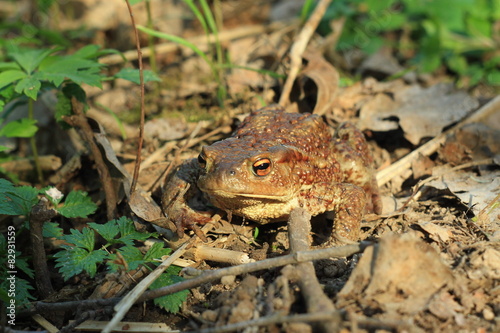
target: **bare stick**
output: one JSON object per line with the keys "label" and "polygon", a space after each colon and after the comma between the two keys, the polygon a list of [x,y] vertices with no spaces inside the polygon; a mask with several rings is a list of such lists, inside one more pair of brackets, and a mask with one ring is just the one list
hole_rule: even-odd
{"label": "bare stick", "polygon": [[135,163],[132,184],[130,189],[130,193],[134,192],[136,187],[139,174],[140,167],[141,161],[141,155],[143,143],[144,131],[145,105],[145,90],[144,83],[143,66],[142,55],[138,31],[136,27],[134,16],[129,1],[125,0],[130,15],[131,21],[135,36],[139,67],[140,83],[141,114],[140,121],[139,138]]}
{"label": "bare stick", "polygon": [[[327,320],[320,321],[318,324],[318,329],[324,332],[337,332],[339,328],[339,324],[341,320],[340,314],[334,311],[335,307],[331,301],[324,293],[316,275],[313,263],[309,261],[300,263],[296,265],[296,273],[301,292],[307,305],[307,310],[310,314],[327,311],[333,311],[332,316]],[[288,222],[288,231],[289,235],[291,252],[294,253],[301,251],[305,251],[309,250],[310,223],[311,215],[302,208],[299,207],[292,210]]]}
{"label": "bare stick", "polygon": [[331,1],[332,0],[321,0],[318,4],[313,13],[305,24],[300,33],[297,37],[290,51],[291,65],[288,76],[285,83],[280,97],[279,104],[285,107],[289,102],[289,96],[294,82],[299,72],[302,62],[302,55],[306,48],[308,43],[317,27],[327,8]]}
{"label": "bare stick", "polygon": [[48,209],[48,200],[42,197],[38,204],[33,207],[31,211],[29,220],[30,232],[30,237],[33,254],[33,262],[35,273],[35,279],[38,291],[42,299],[49,297],[54,291],[51,283],[49,271],[47,264],[47,260],[44,247],[44,242],[42,232],[44,222],[48,221],[57,215],[57,212],[53,209]]}
{"label": "bare stick", "polygon": [[95,141],[94,137],[94,133],[88,122],[86,117],[83,112],[81,103],[74,97],[72,97],[72,109],[75,114],[71,116],[62,118],[66,122],[72,126],[81,129],[83,137],[88,144],[96,165],[106,198],[107,216],[108,220],[115,219],[116,213],[117,197],[112,182],[110,174],[100,150]]}
{"label": "bare stick", "polygon": [[376,176],[378,185],[381,186],[403,173],[410,168],[412,163],[419,158],[420,155],[427,156],[432,154],[446,141],[447,137],[463,126],[470,123],[476,122],[499,110],[500,108],[500,97],[499,95],[485,105],[451,128],[437,136],[428,142],[404,157],[392,164],[388,167],[378,172]]}

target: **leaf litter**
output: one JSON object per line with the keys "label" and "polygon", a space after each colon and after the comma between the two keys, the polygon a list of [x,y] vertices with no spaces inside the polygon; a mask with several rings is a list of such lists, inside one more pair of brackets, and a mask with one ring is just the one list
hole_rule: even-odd
{"label": "leaf litter", "polygon": [[[463,331],[467,332],[494,331],[499,328],[500,300],[500,216],[498,155],[500,126],[493,113],[484,123],[474,123],[459,128],[440,147],[436,154],[423,156],[397,175],[399,179],[384,186],[385,201],[393,204],[386,207],[382,216],[368,219],[363,225],[362,238],[375,242],[362,253],[343,258],[315,260],[315,273],[325,292],[341,316],[339,326],[359,331],[386,330],[399,332]],[[295,88],[300,91],[289,109],[320,112],[330,123],[352,120],[366,133],[378,164],[382,168],[404,156],[426,140],[437,135],[485,103],[448,84],[440,83],[425,87],[400,80],[383,82],[369,77],[346,88],[338,88],[335,69],[320,56],[310,53],[304,60],[306,66],[297,79]],[[178,94],[163,93],[160,109],[208,109],[207,116],[197,135],[190,137],[193,127],[175,118],[150,120],[146,125],[150,135],[146,141],[145,159],[161,148],[163,153],[149,161],[151,169],[143,172],[139,181],[145,193],[129,199],[133,210],[146,221],[153,222],[161,215],[156,202],[165,169],[174,170],[182,160],[197,156],[200,146],[224,138],[247,113],[259,105],[255,90],[267,104],[277,99],[271,88],[280,85],[277,81],[239,69],[231,73],[232,94],[241,98],[231,101],[232,106],[223,111],[211,106],[203,96],[214,90],[210,84],[202,85],[182,79],[182,91]],[[182,330],[192,330],[256,320],[273,314],[290,315],[307,313],[296,279],[285,267],[205,283],[192,289],[188,300],[181,310],[182,315],[195,320],[189,323],[178,315],[166,315],[149,303],[146,315],[133,307],[126,320],[170,322]],[[260,226],[255,239],[255,224],[235,218],[231,223],[222,219],[213,232],[209,233],[207,246],[245,252],[254,261],[287,254],[289,244],[285,224]],[[118,133],[98,142],[108,163],[118,170],[114,175],[120,182],[130,182],[126,170],[131,173],[135,143],[121,140]],[[255,50],[267,49],[257,43],[264,38],[274,52],[246,59],[239,65],[273,70],[284,44],[280,32],[248,39],[246,45],[255,45]],[[316,327],[307,322],[277,322],[265,324],[266,330],[311,331]],[[199,270],[221,268],[220,262],[198,260],[190,263]],[[485,159],[491,161],[457,170],[453,167]],[[73,177],[66,181],[86,188],[85,178]],[[417,191],[419,179],[436,177]],[[137,221],[138,228],[151,228],[150,224]],[[113,100],[113,89],[109,87],[107,100]],[[195,81],[196,64],[189,77]],[[84,177],[83,166],[75,174]],[[498,99],[492,101],[499,110]],[[364,71],[373,66],[365,63]],[[313,226],[313,233],[321,231]],[[123,101],[123,90],[118,98]]]}

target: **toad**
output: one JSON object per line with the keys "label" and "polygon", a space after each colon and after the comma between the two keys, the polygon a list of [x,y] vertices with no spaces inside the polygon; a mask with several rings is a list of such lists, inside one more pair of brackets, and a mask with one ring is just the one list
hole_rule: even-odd
{"label": "toad", "polygon": [[340,124],[334,136],[320,116],[312,114],[288,113],[279,105],[271,105],[251,113],[229,138],[203,147],[197,159],[192,159],[183,163],[175,174],[166,180],[162,198],[162,205],[167,218],[174,222],[180,237],[186,227],[203,236],[197,225],[209,222],[210,218],[197,211],[192,199],[200,193],[214,206],[228,213],[229,220],[234,214],[261,224],[287,220],[292,209],[301,206],[313,216],[332,210],[335,214],[331,244],[357,241],[359,237],[360,222],[365,212],[381,213],[381,201],[372,166],[373,161],[362,133],[349,123]]}

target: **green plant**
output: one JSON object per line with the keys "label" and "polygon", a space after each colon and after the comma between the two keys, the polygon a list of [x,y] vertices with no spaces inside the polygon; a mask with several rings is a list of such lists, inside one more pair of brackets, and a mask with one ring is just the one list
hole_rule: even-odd
{"label": "green plant", "polygon": [[21,305],[35,298],[29,292],[34,289],[27,280],[17,276],[12,275],[11,271],[21,271],[30,279],[34,278],[33,270],[28,266],[28,259],[16,246],[16,240],[17,236],[26,231],[26,227],[32,208],[38,201],[40,194],[48,199],[53,205],[60,215],[67,217],[85,217],[95,212],[97,205],[91,201],[85,192],[77,191],[71,191],[62,204],[61,203],[64,196],[54,188],[47,188],[39,190],[30,186],[15,186],[10,182],[4,179],[0,179],[0,215],[15,216],[24,217],[25,222],[17,231],[12,225],[8,226],[7,239],[4,235],[0,235],[0,255],[5,258],[8,258],[8,265],[2,265],[0,268],[0,276],[2,279],[0,283],[0,289],[5,290],[9,290],[7,277],[12,277],[15,281],[15,293],[0,294],[0,299],[9,304],[9,298],[15,297],[17,305]]}
{"label": "green plant", "polygon": [[[494,85],[500,85],[500,58],[498,54],[500,35],[494,24],[500,19],[500,5],[499,1],[483,0],[456,0],[451,6],[449,0],[357,0],[351,1],[344,0],[332,2],[320,26],[320,31],[326,33],[329,29],[328,22],[343,15],[346,19],[342,34],[337,45],[337,51],[344,52],[356,47],[368,54],[376,52],[383,44],[395,46],[400,60],[407,59],[409,65],[416,65],[421,72],[431,72],[443,66],[459,76],[458,84],[463,86],[476,84],[482,81]],[[303,14],[311,11],[310,1],[307,1]]]}
{"label": "green plant", "polygon": [[[69,244],[63,245],[63,249],[54,255],[56,259],[56,265],[65,280],[83,272],[87,272],[92,279],[95,275],[99,266],[107,266],[110,271],[116,271],[120,269],[135,270],[141,265],[149,268],[148,264],[158,265],[160,257],[170,254],[171,249],[165,248],[163,243],[154,243],[144,255],[138,248],[134,246],[134,241],[142,241],[151,237],[158,237],[154,234],[137,232],[131,220],[125,217],[110,221],[104,224],[90,223],[80,231],[72,229],[69,235],[56,236],[62,234],[62,230],[53,224],[47,224],[50,229],[45,235],[53,235]],[[178,293],[156,299],[154,303],[170,312],[177,312],[188,294],[187,290]],[[183,280],[178,274],[180,269],[176,267],[169,267],[149,288],[154,289]],[[107,243],[100,248],[95,249],[95,232],[102,236]]]}
{"label": "green plant", "polygon": [[[82,273],[87,273],[90,277],[94,277],[100,267],[106,267],[110,271],[115,272],[120,269],[135,270],[140,266],[158,265],[162,256],[169,254],[171,250],[164,247],[162,242],[154,243],[145,254],[135,246],[135,242],[158,236],[151,233],[141,233],[136,231],[132,221],[124,217],[103,224],[91,223],[80,231],[71,228],[70,234],[65,235],[57,222],[45,222],[43,226],[43,236],[55,238],[66,242],[55,255],[56,266],[65,280]],[[45,197],[52,205],[59,215],[67,218],[86,217],[96,212],[97,206],[84,191],[72,191],[66,197],[55,188],[49,187],[39,190],[30,186],[17,186],[4,179],[0,179],[0,215],[18,216],[28,220],[33,206],[38,203],[40,195]],[[4,265],[0,266],[0,290],[8,290],[10,271],[18,270],[22,272],[30,279],[34,279],[34,274],[29,265],[29,258],[15,248],[15,240],[22,232],[26,232],[26,222],[17,230],[12,226],[8,227],[7,238],[0,234],[0,254],[6,258],[12,258],[12,266]],[[16,286],[15,294],[0,293],[0,300],[9,303],[9,299],[15,296],[17,305],[22,305],[35,298],[30,293],[33,288],[28,280],[15,276]],[[177,312],[182,302],[186,299],[188,291],[183,291],[178,293],[160,298],[155,300],[155,304],[171,312]],[[171,267],[164,272],[159,280],[149,288],[153,289],[182,280],[178,275],[180,269],[176,267]],[[96,249],[96,232],[107,242],[100,248]]]}
{"label": "green plant", "polygon": [[[111,50],[102,50],[96,45],[88,45],[71,54],[62,54],[62,47],[56,47],[51,49],[22,47],[13,43],[4,43],[7,61],[0,62],[0,109],[4,109],[3,117],[1,121],[4,125],[0,132],[0,136],[23,138],[29,137],[39,180],[42,181],[42,175],[38,161],[38,156],[35,139],[37,128],[33,113],[33,102],[36,101],[41,91],[52,89],[60,90],[56,116],[60,122],[62,115],[71,115],[71,106],[70,101],[72,97],[76,97],[82,103],[86,104],[86,97],[81,85],[86,84],[92,86],[101,87],[102,81],[121,78],[137,83],[140,79],[138,70],[124,68],[112,77],[105,77],[102,73],[103,65],[98,62],[98,56],[117,51]],[[6,123],[6,118],[19,103],[28,103],[28,117]],[[145,71],[145,82],[160,80],[156,75],[149,71]],[[6,151],[8,147],[0,146],[0,151]],[[9,108],[5,109],[8,102],[12,102]]]}

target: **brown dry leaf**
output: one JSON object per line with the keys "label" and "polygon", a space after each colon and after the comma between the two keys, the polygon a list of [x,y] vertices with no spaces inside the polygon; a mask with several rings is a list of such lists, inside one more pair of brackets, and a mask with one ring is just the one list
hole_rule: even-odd
{"label": "brown dry leaf", "polygon": [[434,167],[435,163],[428,157],[420,154],[418,159],[412,162],[412,165],[411,165],[413,173],[413,178],[418,179],[424,176],[428,176],[432,174],[432,168]]}
{"label": "brown dry leaf", "polygon": [[393,234],[382,238],[379,244],[367,249],[364,253],[345,286],[339,294],[339,307],[343,307],[344,302],[352,303],[353,298],[357,300],[363,308],[378,308],[383,311],[395,315],[399,313],[414,314],[425,309],[430,299],[443,285],[451,283],[453,279],[451,271],[441,260],[440,256],[434,249],[411,233],[400,235]]}
{"label": "brown dry leaf", "polygon": [[[311,52],[307,52],[303,57],[307,64],[295,81],[296,86],[293,90],[299,89],[300,93],[296,93],[296,91],[292,91],[290,99],[292,103],[294,102],[298,104],[298,109],[303,110],[308,110],[315,114],[322,115],[331,108],[337,92],[339,79],[339,75],[336,69],[319,54]],[[314,109],[310,110],[314,105],[310,105],[311,100],[315,100]],[[311,80],[315,85],[311,87]]]}
{"label": "brown dry leaf", "polygon": [[[473,172],[455,171],[447,171],[451,168],[448,166],[434,168],[433,174],[442,175],[439,179],[434,180],[425,185],[441,189],[448,189],[477,215],[487,206],[496,199],[500,192],[500,171],[485,172],[480,176]],[[500,205],[496,204],[482,214],[481,225],[487,225],[490,223],[500,223],[499,217],[500,215]]]}
{"label": "brown dry leaf", "polygon": [[415,145],[419,144],[422,138],[434,137],[441,133],[443,128],[461,119],[470,111],[478,106],[477,100],[469,96],[466,92],[454,90],[452,84],[439,84],[424,89],[418,85],[413,85],[379,94],[374,98],[362,106],[360,113],[360,121],[358,125],[362,129],[370,129],[376,131],[382,131],[395,130],[400,126],[404,131],[406,139]]}
{"label": "brown dry leaf", "polygon": [[435,223],[440,221],[432,221],[430,222],[422,222],[417,224],[423,229],[423,230],[427,232],[432,239],[437,242],[442,241],[440,242],[445,242],[445,243],[449,241],[453,235],[452,231],[449,229],[439,225]]}

